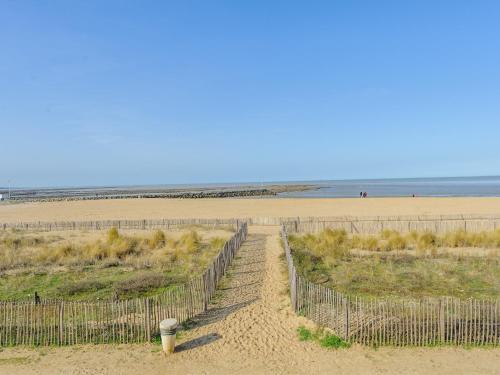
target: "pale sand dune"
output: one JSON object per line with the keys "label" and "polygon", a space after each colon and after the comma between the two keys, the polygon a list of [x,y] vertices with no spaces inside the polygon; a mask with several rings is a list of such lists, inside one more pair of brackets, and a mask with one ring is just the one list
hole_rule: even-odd
{"label": "pale sand dune", "polygon": [[295,330],[301,324],[311,324],[292,313],[286,291],[286,276],[282,272],[285,266],[280,258],[282,250],[278,243],[278,227],[251,227],[248,240],[241,249],[230,271],[231,277],[222,285],[220,297],[208,312],[195,320],[195,327],[183,335],[175,354],[165,358],[154,345],[85,346],[64,348],[36,349],[11,348],[0,351],[0,374],[51,374],[167,374],[350,374],[496,374],[500,372],[500,349],[420,348],[388,348],[372,349],[359,346],[339,351],[324,349],[313,343],[299,341]]}
{"label": "pale sand dune", "polygon": [[403,198],[333,199],[229,199],[204,199],[194,200],[172,199],[135,199],[57,202],[10,204],[0,204],[0,222],[70,220],[169,218],[210,218],[302,216],[331,216],[348,215],[355,216],[420,215],[432,214],[436,215],[459,214],[500,214],[500,198]]}

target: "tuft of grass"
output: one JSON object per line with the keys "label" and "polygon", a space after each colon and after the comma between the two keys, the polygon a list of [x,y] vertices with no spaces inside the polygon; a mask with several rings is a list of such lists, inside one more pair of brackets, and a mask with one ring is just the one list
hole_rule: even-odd
{"label": "tuft of grass", "polygon": [[310,330],[303,326],[299,326],[297,329],[298,336],[300,341],[315,341],[321,346],[325,348],[338,349],[345,348],[349,348],[350,344],[341,338],[322,329],[318,329],[314,332]]}
{"label": "tuft of grass", "polygon": [[309,341],[313,339],[313,333],[308,329],[303,326],[299,326],[297,329],[297,331],[299,338],[300,341]]}
{"label": "tuft of grass", "polygon": [[113,243],[114,242],[120,238],[120,235],[117,228],[116,227],[112,227],[107,233],[107,238],[109,243]]}
{"label": "tuft of grass", "polygon": [[361,242],[361,249],[372,251],[375,251],[379,249],[379,242],[377,238],[373,236],[370,236],[363,238]]}
{"label": "tuft of grass", "polygon": [[166,243],[166,237],[164,232],[160,230],[156,230],[151,237],[148,242],[150,248],[153,249],[164,247]]}
{"label": "tuft of grass", "polygon": [[389,229],[384,229],[381,234],[381,238],[385,240],[387,240],[394,236],[399,235],[399,234],[397,231]]}
{"label": "tuft of grass", "polygon": [[437,238],[435,234],[428,232],[427,232],[420,235],[417,240],[417,250],[426,251],[424,250],[429,250],[437,246]]}
{"label": "tuft of grass", "polygon": [[456,248],[457,247],[463,247],[467,246],[469,242],[468,239],[468,234],[463,230],[456,230],[458,231],[448,233],[444,236],[443,241],[444,246],[452,247]]}
{"label": "tuft of grass", "polygon": [[201,240],[199,233],[194,230],[192,230],[187,233],[185,233],[181,236],[179,240],[175,241],[171,241],[170,244],[177,252],[185,253],[189,253],[191,254],[196,253],[199,248]]}
{"label": "tuft of grass", "polygon": [[398,234],[397,234],[393,236],[388,240],[388,245],[390,250],[402,250],[406,248],[407,247],[407,243],[405,238]]}
{"label": "tuft of grass", "polygon": [[339,349],[342,348],[348,348],[350,347],[350,343],[345,341],[341,338],[333,334],[325,333],[319,340],[320,345],[325,348]]}
{"label": "tuft of grass", "polygon": [[387,251],[398,250],[402,250],[406,248],[407,247],[407,243],[406,239],[397,232],[391,230],[389,235],[388,236],[386,232],[385,239],[386,241],[383,247],[383,250]]}

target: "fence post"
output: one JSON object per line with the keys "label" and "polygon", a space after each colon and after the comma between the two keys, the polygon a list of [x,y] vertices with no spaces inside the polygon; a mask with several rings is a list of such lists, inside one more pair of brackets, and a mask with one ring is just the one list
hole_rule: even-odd
{"label": "fence post", "polygon": [[149,297],[145,299],[145,320],[146,338],[147,342],[151,342],[151,300]]}
{"label": "fence post", "polygon": [[59,306],[59,345],[63,345],[64,341],[64,302],[61,301],[60,305]]}
{"label": "fence post", "polygon": [[203,283],[204,301],[204,311],[207,311],[208,309],[208,302],[209,298],[208,287],[208,279],[209,271],[207,270],[203,276]]}
{"label": "fence post", "polygon": [[445,343],[445,312],[444,305],[441,297],[439,300],[439,335],[441,343]]}
{"label": "fence post", "polygon": [[347,342],[349,339],[349,299],[346,297],[344,297],[344,304],[345,302],[344,311],[344,338]]}

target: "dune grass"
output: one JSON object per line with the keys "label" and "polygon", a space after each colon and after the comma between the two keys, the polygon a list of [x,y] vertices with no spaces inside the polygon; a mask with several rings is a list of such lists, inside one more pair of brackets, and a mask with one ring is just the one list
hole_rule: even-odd
{"label": "dune grass", "polygon": [[[341,292],[351,295],[400,298],[414,297],[453,296],[463,298],[498,298],[500,291],[500,267],[499,246],[500,231],[477,233],[453,232],[440,236],[429,233],[419,233],[413,232],[405,235],[392,231],[385,231],[377,236],[348,236],[345,231],[328,229],[316,235],[290,236],[290,243],[295,263],[300,273],[311,281],[332,287]],[[471,250],[467,255],[461,252],[463,246]],[[486,254],[478,249],[490,249]],[[476,255],[474,248],[478,248]]]}
{"label": "dune grass", "polygon": [[36,292],[44,298],[61,298],[72,300],[123,298],[151,295],[186,281],[190,276],[201,274],[232,233],[228,233],[222,237],[205,238],[196,230],[188,230],[179,235],[171,236],[159,229],[144,235],[128,235],[120,233],[116,228],[112,228],[96,240],[83,241],[72,241],[70,237],[63,239],[59,237],[45,237],[31,233],[13,231],[0,234],[0,300],[16,300],[30,298]]}

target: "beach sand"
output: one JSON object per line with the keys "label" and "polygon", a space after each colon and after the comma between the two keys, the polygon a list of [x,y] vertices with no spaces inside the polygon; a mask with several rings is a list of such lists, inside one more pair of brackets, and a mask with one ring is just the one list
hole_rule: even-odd
{"label": "beach sand", "polygon": [[0,204],[0,222],[71,220],[131,219],[180,218],[226,218],[251,217],[344,216],[429,215],[468,214],[500,214],[500,198],[397,198],[303,199],[199,199],[195,200],[179,199],[135,199],[80,201]]}

